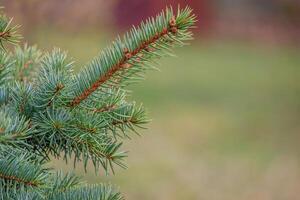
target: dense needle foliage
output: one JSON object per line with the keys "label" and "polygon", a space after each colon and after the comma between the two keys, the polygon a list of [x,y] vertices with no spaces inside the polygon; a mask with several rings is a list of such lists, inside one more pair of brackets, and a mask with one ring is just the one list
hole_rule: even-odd
{"label": "dense needle foliage", "polygon": [[[168,8],[155,17],[147,20],[138,27],[134,27],[122,37],[118,37],[111,45],[105,49],[89,63],[78,73],[73,73],[74,62],[68,58],[66,52],[56,49],[49,53],[43,53],[34,46],[25,45],[21,47],[16,44],[22,38],[17,33],[18,26],[13,26],[11,19],[2,14],[0,16],[0,161],[0,199],[25,200],[39,199],[46,200],[72,200],[76,199],[93,200],[119,200],[123,198],[115,188],[108,184],[90,185],[82,182],[73,174],[64,175],[60,172],[56,173],[45,166],[51,157],[60,158],[66,160],[74,159],[74,167],[80,160],[86,170],[89,160],[94,165],[96,172],[103,169],[107,174],[114,171],[114,166],[126,167],[123,159],[127,156],[126,151],[121,150],[123,140],[130,137],[131,132],[138,133],[138,128],[143,128],[148,121],[145,115],[144,107],[133,102],[128,102],[127,98],[128,92],[124,87],[143,78],[144,72],[148,69],[153,69],[157,59],[166,55],[171,55],[172,47],[185,45],[185,41],[192,39],[192,34],[189,29],[193,27],[196,17],[191,13],[191,9],[187,7],[174,13],[172,8]],[[10,43],[16,46],[12,52],[5,46]]]}

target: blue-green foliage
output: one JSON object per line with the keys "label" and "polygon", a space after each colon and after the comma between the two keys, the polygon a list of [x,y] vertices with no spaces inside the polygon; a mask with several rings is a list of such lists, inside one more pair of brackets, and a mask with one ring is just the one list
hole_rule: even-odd
{"label": "blue-green foliage", "polygon": [[96,200],[96,199],[103,200],[123,200],[123,198],[120,194],[119,192],[118,192],[109,185],[99,184],[101,185],[94,185],[79,187],[75,187],[59,192],[53,193],[49,198],[49,200],[69,200],[73,199]]}
{"label": "blue-green foliage", "polygon": [[4,43],[8,43],[15,44],[21,39],[21,35],[17,33],[17,29],[19,28],[19,25],[15,25],[13,26],[11,22],[12,22],[12,18],[9,18],[4,14],[2,12],[3,7],[0,6],[0,48],[1,50],[5,50],[4,45]]}
{"label": "blue-green foliage", "polygon": [[37,46],[28,46],[26,43],[22,49],[19,45],[15,49],[15,50],[12,55],[12,59],[10,59],[14,61],[12,68],[12,74],[14,77],[14,79],[19,81],[26,82],[32,82],[35,77],[36,71],[40,62],[41,57],[42,53],[37,48]]}
{"label": "blue-green foliage", "polygon": [[[0,199],[20,199],[71,200],[75,199],[94,200],[122,200],[121,195],[110,185],[89,185],[81,182],[75,175],[69,174],[65,176],[60,173],[55,174],[44,165],[52,156],[66,160],[74,159],[74,166],[80,160],[86,170],[89,160],[93,163],[96,172],[103,169],[107,174],[114,171],[114,166],[126,167],[124,160],[127,156],[126,151],[121,150],[123,140],[131,137],[130,132],[138,133],[138,128],[143,128],[148,121],[144,107],[133,102],[127,101],[128,91],[123,88],[128,84],[142,78],[145,70],[155,68],[155,60],[163,56],[172,54],[172,47],[184,45],[184,41],[192,39],[192,35],[189,29],[193,27],[195,17],[189,8],[179,9],[175,16],[172,9],[167,7],[166,11],[141,23],[140,27],[134,27],[121,38],[119,37],[98,56],[89,63],[77,74],[73,72],[73,61],[68,58],[66,52],[56,49],[43,55],[37,48],[26,45],[22,48],[17,46],[13,52],[0,50]],[[15,43],[19,38],[16,32],[16,26],[11,26],[11,21],[2,14],[0,20],[0,45],[3,46],[3,42]]]}

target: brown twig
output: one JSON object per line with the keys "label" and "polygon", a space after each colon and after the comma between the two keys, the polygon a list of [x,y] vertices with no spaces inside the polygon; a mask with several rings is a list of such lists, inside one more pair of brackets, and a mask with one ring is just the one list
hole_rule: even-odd
{"label": "brown twig", "polygon": [[22,183],[29,186],[38,186],[38,184],[34,182],[30,181],[27,181],[14,176],[9,176],[1,174],[0,173],[0,178],[8,180],[12,180],[17,182]]}
{"label": "brown twig", "polygon": [[163,30],[159,33],[157,33],[148,40],[143,42],[139,47],[131,51],[129,51],[126,47],[124,50],[124,54],[120,61],[115,65],[110,68],[107,73],[99,77],[100,78],[96,81],[88,88],[84,91],[78,96],[77,96],[71,101],[69,105],[70,107],[74,107],[78,105],[92,93],[104,83],[111,78],[114,74],[120,70],[128,68],[130,68],[132,65],[125,63],[129,60],[134,56],[135,56],[143,50],[149,51],[149,46],[154,43],[161,38],[171,32],[171,33],[175,34],[177,31],[176,21],[175,17],[172,17],[167,28],[163,28]]}

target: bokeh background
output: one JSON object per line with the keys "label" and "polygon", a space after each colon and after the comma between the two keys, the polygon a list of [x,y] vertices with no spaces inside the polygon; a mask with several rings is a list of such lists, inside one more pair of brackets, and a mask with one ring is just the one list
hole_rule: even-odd
{"label": "bokeh background", "polygon": [[141,20],[158,12],[167,5],[191,5],[198,17],[198,28],[194,30],[195,39],[190,46],[176,50],[177,58],[165,58],[161,60],[161,72],[149,72],[145,81],[131,87],[133,91],[132,98],[148,107],[152,120],[147,131],[142,131],[143,137],[136,136],[125,144],[125,149],[130,151],[127,161],[129,170],[118,170],[115,176],[96,175],[91,167],[85,176],[81,167],[74,169],[60,161],[52,161],[56,169],[73,170],[90,183],[111,182],[117,184],[127,199],[138,200],[231,200],[235,199],[252,200],[293,200],[300,199],[300,66],[300,1],[294,0],[130,0],[1,0],[0,4],[5,6],[7,15],[14,16],[15,22],[23,25],[21,29],[25,39],[30,44],[36,44],[45,51],[57,46],[69,51],[69,56],[75,58],[77,70],[92,58],[116,36]]}

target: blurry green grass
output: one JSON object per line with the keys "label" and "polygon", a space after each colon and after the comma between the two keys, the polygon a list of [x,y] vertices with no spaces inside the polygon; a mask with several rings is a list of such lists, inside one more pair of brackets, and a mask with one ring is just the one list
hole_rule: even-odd
{"label": "blurry green grass", "polygon": [[[130,167],[126,170],[118,170],[116,177],[109,177],[95,176],[92,169],[85,177],[91,182],[96,182],[108,180],[118,184],[129,199],[201,199],[241,199],[250,187],[255,192],[260,189],[265,191],[263,179],[270,168],[280,166],[278,159],[291,161],[290,167],[298,166],[300,121],[300,62],[299,49],[281,46],[265,46],[256,44],[224,41],[194,41],[191,46],[175,50],[177,57],[161,59],[161,72],[149,72],[145,81],[131,87],[132,91],[132,99],[143,103],[149,110],[149,116],[154,119],[142,138],[136,137],[125,146],[130,152],[127,162]],[[30,36],[30,41],[39,44],[41,48],[48,49],[57,46],[69,51],[69,55],[74,58],[78,69],[96,55],[100,49],[108,45],[112,37],[97,32],[65,33],[50,31],[43,31]],[[70,168],[59,162],[55,162],[57,168]],[[272,195],[277,195],[278,190],[265,188]],[[216,191],[220,196],[209,190],[211,185],[217,187]],[[290,194],[289,187],[286,187],[286,193]],[[77,172],[82,174],[82,169],[78,168]],[[288,179],[292,185],[295,179]],[[227,183],[231,183],[231,188],[227,188]],[[295,172],[291,170],[287,176]]]}

